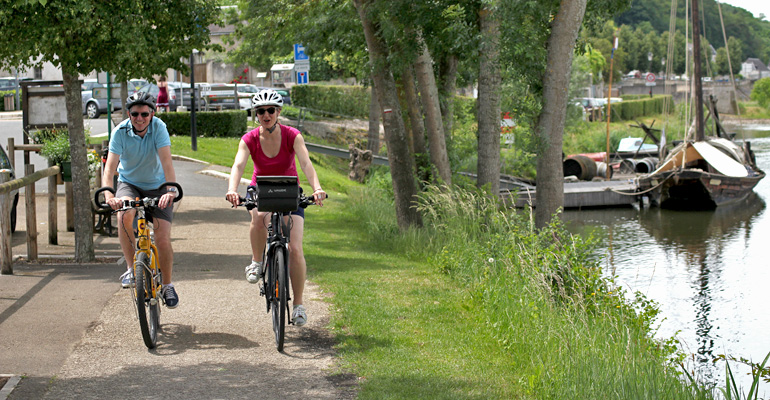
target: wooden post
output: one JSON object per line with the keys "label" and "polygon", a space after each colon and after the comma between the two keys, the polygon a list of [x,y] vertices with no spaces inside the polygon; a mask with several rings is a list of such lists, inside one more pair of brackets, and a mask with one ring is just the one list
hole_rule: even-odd
{"label": "wooden post", "polygon": [[[2,193],[0,196],[0,274],[7,275],[13,274],[12,263],[12,250],[10,212],[12,205],[12,197],[10,193]],[[10,171],[0,172],[0,183],[4,183],[10,181]]]}
{"label": "wooden post", "polygon": [[66,213],[65,211],[66,219],[66,228],[68,232],[74,232],[74,212],[73,193],[72,182],[64,182],[65,192],[65,205]]}
{"label": "wooden post", "polygon": [[[57,192],[57,175],[52,175],[47,178],[48,180],[48,220],[49,238],[48,243],[52,245],[58,245],[58,212],[57,203],[58,199]],[[49,167],[53,166],[53,163],[49,160],[48,165]]]}
{"label": "wooden post", "polygon": [[[27,246],[27,259],[30,261],[35,261],[38,257],[37,232],[36,212],[35,189],[35,183],[34,181],[25,187],[25,196],[26,216],[27,232],[26,236]],[[25,176],[28,176],[34,173],[34,165],[28,164],[25,167]]]}
{"label": "wooden post", "polygon": [[15,169],[15,139],[11,137],[12,138],[8,138],[8,155],[7,153],[10,163],[11,167]]}

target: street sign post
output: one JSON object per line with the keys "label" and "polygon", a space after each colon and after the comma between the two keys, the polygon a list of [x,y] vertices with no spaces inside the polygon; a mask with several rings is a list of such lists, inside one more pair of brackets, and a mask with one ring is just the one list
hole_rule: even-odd
{"label": "street sign post", "polygon": [[309,72],[307,71],[296,71],[296,84],[308,84]]}
{"label": "street sign post", "polygon": [[305,53],[305,49],[303,45],[299,44],[294,44],[294,69],[296,76],[296,84],[307,84],[309,80],[309,76],[310,64],[309,56]]}
{"label": "street sign post", "polygon": [[656,77],[654,73],[649,73],[645,76],[646,86],[656,86]]}

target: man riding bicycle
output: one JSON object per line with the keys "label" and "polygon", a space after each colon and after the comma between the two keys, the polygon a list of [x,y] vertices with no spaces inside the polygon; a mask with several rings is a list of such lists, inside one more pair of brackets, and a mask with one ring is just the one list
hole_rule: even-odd
{"label": "man riding bicycle", "polygon": [[[179,299],[172,282],[173,252],[170,237],[173,212],[172,202],[176,196],[176,188],[172,187],[157,190],[164,182],[177,182],[171,156],[169,134],[164,122],[154,117],[156,104],[153,96],[145,92],[137,92],[126,99],[126,108],[129,113],[129,118],[120,123],[112,132],[105,169],[102,179],[102,186],[112,187],[114,174],[119,173],[115,197],[108,191],[104,192],[106,203],[116,210],[121,208],[123,200],[148,197],[160,197],[159,206],[147,211],[152,218],[163,281],[163,297],[168,308],[177,308]],[[125,289],[134,285],[133,269],[134,245],[135,240],[133,226],[136,210],[129,210],[120,213],[118,217],[118,230],[120,243],[128,268],[121,278],[122,285]]]}
{"label": "man riding bicycle", "polygon": [[[257,176],[277,175],[284,176],[298,176],[296,167],[295,156],[299,159],[300,166],[313,190],[312,196],[319,207],[326,197],[311,161],[303,137],[297,129],[279,124],[278,119],[284,99],[274,90],[266,89],[257,93],[252,100],[252,106],[257,114],[260,126],[244,135],[241,140],[231,171],[226,199],[236,206],[240,204],[238,186],[249,157],[253,160],[254,168],[251,185],[256,185]],[[306,276],[306,265],[302,245],[304,226],[304,209],[300,208],[290,214],[292,224],[291,239],[289,246],[289,272],[293,295],[293,305],[292,320],[296,326],[305,325],[307,318],[306,311],[303,305],[303,295]],[[262,271],[262,256],[267,238],[267,228],[270,218],[270,212],[259,212],[255,209],[251,211],[250,240],[252,252],[252,261],[246,268],[247,282],[256,283]]]}

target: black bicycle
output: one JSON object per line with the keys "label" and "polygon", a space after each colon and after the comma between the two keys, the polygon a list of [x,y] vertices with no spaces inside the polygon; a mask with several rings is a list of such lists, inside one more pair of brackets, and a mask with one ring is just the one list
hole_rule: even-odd
{"label": "black bicycle", "polygon": [[[110,191],[114,196],[115,190],[111,187],[102,187],[95,192],[94,199],[97,208],[102,209],[109,213],[116,213],[133,209],[137,209],[136,243],[133,264],[133,269],[136,286],[132,292],[144,342],[149,349],[155,348],[157,343],[157,335],[160,329],[160,304],[165,301],[161,295],[162,291],[162,276],[159,264],[158,250],[155,245],[152,225],[147,221],[145,210],[154,208],[158,205],[159,197],[130,200],[124,200],[121,209],[114,210],[107,204],[101,201],[100,194],[105,191]],[[157,189],[160,190],[167,186],[177,187],[178,193],[173,202],[181,201],[183,194],[181,186],[173,182],[166,182]]]}
{"label": "black bicycle", "polygon": [[[267,312],[272,312],[272,320],[276,343],[278,351],[283,351],[285,330],[289,311],[290,289],[288,246],[290,241],[291,219],[288,219],[288,224],[284,223],[284,217],[289,216],[292,211],[315,204],[313,198],[304,196],[298,184],[296,176],[257,176],[257,186],[248,186],[246,198],[240,197],[240,203],[250,211],[255,208],[262,212],[271,212],[270,223],[267,227],[268,235],[266,246],[263,255],[263,265],[261,273],[260,296],[265,296]],[[293,324],[289,317],[288,323]]]}

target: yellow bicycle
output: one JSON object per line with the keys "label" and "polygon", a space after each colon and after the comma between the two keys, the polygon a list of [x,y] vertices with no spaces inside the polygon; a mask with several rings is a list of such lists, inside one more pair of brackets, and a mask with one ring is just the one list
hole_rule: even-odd
{"label": "yellow bicycle", "polygon": [[[95,192],[94,199],[98,209],[109,209],[113,213],[135,209],[137,210],[136,243],[133,264],[134,276],[136,284],[133,294],[142,335],[145,344],[150,350],[157,346],[157,335],[160,328],[160,319],[162,296],[162,275],[159,265],[158,250],[154,242],[154,234],[151,222],[147,221],[145,211],[156,207],[160,199],[148,197],[134,200],[123,200],[123,206],[117,210],[113,210],[106,204],[101,201],[99,195],[106,190],[115,195],[115,190],[110,187],[102,187]],[[167,182],[159,186],[158,191],[167,186],[177,187],[178,193],[173,202],[181,201],[183,194],[181,186],[173,182]]]}

